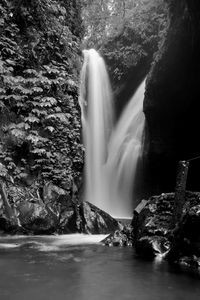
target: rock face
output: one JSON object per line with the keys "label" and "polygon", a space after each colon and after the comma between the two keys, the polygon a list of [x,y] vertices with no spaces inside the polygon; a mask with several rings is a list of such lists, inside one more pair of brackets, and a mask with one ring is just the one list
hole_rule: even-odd
{"label": "rock face", "polygon": [[174,233],[172,246],[168,256],[169,260],[180,262],[180,263],[187,262],[188,265],[197,264],[198,260],[200,263],[200,233],[198,229],[200,228],[200,201],[198,201],[196,205],[189,207],[180,224]]}
{"label": "rock face", "polygon": [[116,106],[116,114],[118,118],[127,103],[131,98],[134,94],[139,86],[146,76],[150,69],[153,54],[152,53],[146,57],[142,58],[141,61],[138,62],[136,66],[132,66],[132,67],[127,74],[123,79],[124,80],[120,82],[115,90]]}
{"label": "rock face", "polygon": [[148,258],[152,258],[158,255],[165,256],[169,261],[176,262],[186,265],[199,267],[200,259],[200,230],[199,232],[200,224],[200,193],[190,192],[186,192],[186,200],[180,221],[176,228],[173,228],[173,218],[174,200],[175,196],[174,193],[161,194],[160,196],[152,196],[146,203],[146,205],[138,214],[136,210],[132,223],[133,229],[132,236],[135,248],[138,255]]}
{"label": "rock face", "polygon": [[109,215],[88,202],[79,202],[76,195],[70,195],[64,190],[52,184],[49,184],[44,187],[41,197],[35,185],[31,188],[9,186],[7,192],[10,204],[10,207],[13,211],[13,215],[16,216],[18,222],[13,223],[6,212],[3,203],[0,198],[0,231],[3,233],[46,234],[59,233],[59,234],[74,233],[107,234],[108,234],[120,228],[119,223]]}
{"label": "rock face", "polygon": [[149,257],[153,257],[159,254],[163,254],[169,250],[170,243],[168,238],[170,234],[170,227],[172,220],[172,215],[174,200],[174,193],[170,193],[166,194],[163,194],[159,196],[154,196],[150,198],[143,209],[139,213],[135,213],[132,223],[133,229],[133,238],[136,251],[140,256]]}
{"label": "rock face", "polygon": [[[199,84],[200,80],[200,2],[197,0],[166,0],[170,7],[169,28],[157,54],[153,65],[147,80],[146,94],[144,102],[144,109],[147,121],[148,133],[147,179],[151,195],[163,191],[173,190],[174,186],[177,164],[178,160],[185,160],[200,155],[200,143],[197,137],[196,128],[199,128],[200,94]],[[200,168],[200,161],[196,161],[195,164],[191,164],[189,176],[188,180],[189,188],[193,190],[199,190],[200,185],[196,175]]]}

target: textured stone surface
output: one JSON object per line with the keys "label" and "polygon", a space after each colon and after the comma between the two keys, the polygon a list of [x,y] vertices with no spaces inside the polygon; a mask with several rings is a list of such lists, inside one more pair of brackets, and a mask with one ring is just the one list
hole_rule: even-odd
{"label": "textured stone surface", "polygon": [[27,201],[23,201],[17,206],[18,217],[20,221],[21,226],[29,232],[31,233],[38,234],[50,234],[54,232],[56,230],[57,224],[53,218],[51,216],[45,207],[45,205],[41,203],[31,203]]}
{"label": "textured stone surface", "polygon": [[13,226],[12,222],[5,213],[5,208],[2,201],[0,201],[0,231],[5,232],[14,233],[18,232],[34,234],[44,234],[61,233],[59,234],[74,233],[108,234],[120,228],[119,223],[109,215],[88,202],[82,202],[77,199],[76,195],[70,195],[64,190],[52,184],[46,184],[42,193],[38,191],[36,185],[28,188],[26,187],[16,187],[12,186],[8,187],[8,196],[11,207],[18,219],[18,226]]}
{"label": "textured stone surface", "polygon": [[135,248],[137,253],[141,256],[150,258],[158,255],[166,256],[170,261],[179,263],[183,265],[193,266],[197,266],[200,259],[200,193],[196,192],[186,192],[186,201],[182,211],[182,215],[179,222],[175,228],[173,226],[174,194],[175,193],[169,193],[151,197],[146,204],[146,205],[140,212],[135,214],[132,222],[133,230],[132,235]]}
{"label": "textured stone surface", "polygon": [[113,232],[118,229],[120,229],[120,224],[108,214],[95,206],[88,202],[84,202],[82,203],[83,209],[83,217],[85,225],[85,232],[88,233],[92,233],[97,234],[101,233],[104,234]]}
{"label": "textured stone surface", "polygon": [[[199,84],[200,80],[200,0],[167,0],[170,6],[170,13],[169,28],[156,56],[150,74],[148,75],[146,92],[144,102],[144,109],[147,121],[148,135],[148,155],[146,159],[147,172],[146,181],[151,194],[174,190],[177,164],[179,160],[185,160],[200,155],[200,141],[197,137],[197,133],[195,129],[199,128],[200,94]],[[188,179],[188,188],[192,190],[199,190],[199,182],[198,175],[200,167],[200,160],[191,164]]]}
{"label": "textured stone surface", "polygon": [[129,247],[133,246],[132,231],[132,227],[130,226],[125,226],[121,225],[121,230],[117,230],[113,233],[111,234],[107,237],[101,242],[103,243],[107,246],[129,246]]}
{"label": "textured stone surface", "polygon": [[175,230],[173,234],[172,246],[168,256],[169,260],[181,262],[186,261],[190,262],[192,264],[193,261],[198,261],[200,258],[200,204],[199,204],[189,207],[183,216],[182,220]]}
{"label": "textured stone surface", "polygon": [[135,214],[132,222],[133,230],[133,236],[135,248],[137,253],[142,256],[148,257],[152,257],[158,254],[163,254],[169,250],[170,244],[168,237],[171,231],[172,214],[174,202],[174,193],[169,193],[167,194],[163,194],[159,196],[154,196],[150,198],[143,209],[139,213]]}

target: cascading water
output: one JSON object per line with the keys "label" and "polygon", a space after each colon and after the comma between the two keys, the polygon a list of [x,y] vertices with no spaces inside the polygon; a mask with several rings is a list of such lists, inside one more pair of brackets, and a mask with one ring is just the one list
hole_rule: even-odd
{"label": "cascading water", "polygon": [[120,117],[115,128],[113,128],[113,107],[110,84],[104,61],[94,49],[89,50],[84,50],[84,62],[81,74],[81,84],[79,101],[81,106],[82,114],[83,133],[86,152],[86,185],[85,200],[89,201],[112,215],[116,217],[131,217],[133,206],[133,189],[138,160],[142,152],[142,144],[145,120],[143,112],[143,102],[145,87],[145,80],[140,86],[125,108]]}
{"label": "cascading water", "polygon": [[143,138],[144,136],[145,119],[143,111],[143,103],[145,88],[145,80],[144,80],[125,108],[121,115],[116,127],[113,131],[109,143],[107,165],[107,170],[110,183],[109,186],[111,191],[109,191],[112,210],[112,214],[115,216],[131,217],[132,215],[134,203],[133,192],[136,173],[139,160],[142,155]]}
{"label": "cascading water", "polygon": [[107,182],[105,177],[104,166],[107,158],[108,144],[109,137],[112,129],[113,118],[113,114],[111,90],[109,80],[104,61],[94,49],[83,51],[84,57],[84,62],[81,77],[81,84],[79,101],[82,109],[82,120],[84,141],[86,150],[86,186],[85,199],[99,207],[107,211],[107,203],[109,203],[107,197]]}

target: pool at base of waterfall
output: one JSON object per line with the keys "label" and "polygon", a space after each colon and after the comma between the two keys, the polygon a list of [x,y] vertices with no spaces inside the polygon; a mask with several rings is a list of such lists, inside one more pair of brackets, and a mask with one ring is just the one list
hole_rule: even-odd
{"label": "pool at base of waterfall", "polygon": [[40,236],[26,237],[22,236],[4,237],[0,237],[0,300],[67,300],[106,300],[110,299],[121,300],[129,299],[134,300],[179,300],[195,300],[200,298],[200,273],[181,269],[177,266],[171,266],[167,262],[156,259],[153,261],[146,261],[139,259],[135,256],[133,248],[124,248],[106,247],[99,243],[105,236],[73,234],[75,235],[53,236]]}

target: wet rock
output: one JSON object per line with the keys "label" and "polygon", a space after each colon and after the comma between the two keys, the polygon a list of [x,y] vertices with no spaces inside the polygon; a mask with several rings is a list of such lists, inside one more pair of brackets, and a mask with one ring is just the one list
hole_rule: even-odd
{"label": "wet rock", "polygon": [[170,248],[170,244],[167,238],[162,236],[158,236],[154,235],[156,236],[145,236],[140,238],[135,244],[135,248],[137,253],[141,256],[147,258],[152,258],[158,255],[162,255],[163,256],[168,252]]}
{"label": "wet rock", "polygon": [[166,236],[170,229],[171,222],[173,209],[174,199],[174,193],[170,193],[166,194],[162,194],[159,196],[155,196],[151,197],[139,214],[134,214],[134,217],[132,221],[132,225],[134,228],[134,236],[136,240],[143,236],[150,236],[155,235],[162,236]]}
{"label": "wet rock", "polygon": [[84,222],[85,230],[86,233],[99,234],[105,234],[113,232],[118,229],[120,229],[120,225],[118,221],[113,218],[108,214],[95,206],[88,202],[84,202],[82,203],[83,211],[83,218]]}
{"label": "wet rock", "polygon": [[0,220],[0,228],[2,232],[7,232],[9,233],[16,229],[16,227],[12,225],[12,224],[8,218],[4,215],[1,215]]}
{"label": "wet rock", "polygon": [[62,197],[62,201],[60,217],[59,224],[60,231],[63,233],[71,233],[80,232],[92,234],[105,234],[110,233],[114,231],[119,228],[119,223],[113,218],[111,216],[95,206],[88,202],[81,202],[73,201],[68,198]]}
{"label": "wet rock", "polygon": [[176,262],[180,264],[197,265],[199,261],[200,257],[200,193],[194,192],[186,192],[186,201],[182,211],[182,215],[175,229],[173,225],[174,193],[161,194],[160,196],[155,196],[151,197],[143,208],[143,209],[138,212],[134,213],[134,217],[132,221],[133,231],[133,239],[135,248],[138,255],[145,257],[153,257],[157,255],[165,256],[170,262]]}
{"label": "wet rock", "polygon": [[[16,215],[11,213],[10,215],[9,215],[5,206],[4,205],[2,198],[2,196],[0,196],[0,230],[2,234],[5,232],[10,234],[14,234],[22,231],[20,224],[18,221],[18,219],[16,223]],[[11,211],[12,209],[14,213],[15,207],[13,205],[9,207]],[[13,218],[14,215],[14,220]]]}
{"label": "wet rock", "polygon": [[12,220],[5,216],[5,214],[0,214],[0,235],[7,234],[12,234],[10,235],[19,234],[26,234],[29,232],[26,229],[19,225],[13,224]]}
{"label": "wet rock", "polygon": [[38,189],[37,184],[28,187],[11,185],[7,187],[7,192],[11,209],[14,211],[14,214],[17,218],[19,226],[12,226],[12,220],[6,217],[5,208],[2,201],[0,201],[0,229],[4,232],[11,232],[22,228],[25,233],[36,234],[42,234],[61,233],[59,234],[74,233],[107,234],[121,228],[118,222],[108,214],[88,202],[83,202],[78,199],[75,191],[71,196],[70,192],[60,188],[50,183],[46,183],[42,191]]}
{"label": "wet rock", "polygon": [[59,208],[59,222],[58,227],[59,233],[73,233],[80,232],[78,233],[84,232],[84,226],[83,221],[81,216],[82,204],[76,201],[77,202],[72,201],[72,199],[67,195],[63,195],[58,198],[57,206],[58,204]]}
{"label": "wet rock", "polygon": [[69,192],[55,185],[50,182],[46,182],[42,190],[41,192],[40,190],[40,197],[46,205],[50,206],[55,210],[53,211],[57,210],[57,202],[59,202],[59,200],[58,200],[60,196],[69,196]]}
{"label": "wet rock", "polygon": [[73,199],[67,194],[61,195],[57,198],[56,205],[56,211],[58,211],[59,216],[58,233],[74,233],[78,232],[80,233],[101,234],[105,234],[113,232],[117,229],[119,229],[119,223],[113,218],[108,214],[95,206],[88,202],[81,202],[76,199]]}
{"label": "wet rock", "polygon": [[131,247],[133,246],[132,233],[132,227],[130,226],[125,226],[120,230],[118,230],[111,234],[102,241],[103,244],[107,246],[127,246]]}
{"label": "wet rock", "polygon": [[194,256],[200,258],[200,229],[199,231],[200,225],[200,204],[198,204],[187,208],[183,215],[182,220],[176,229],[174,230],[173,235],[173,244],[168,256],[169,259],[175,261],[181,261],[183,257],[188,256],[186,257],[190,257],[191,261]]}
{"label": "wet rock", "polygon": [[56,228],[57,225],[55,221],[48,212],[44,205],[41,204],[43,203],[32,203],[25,201],[19,204],[17,208],[18,213],[19,213],[18,217],[20,221],[21,226],[27,230],[28,231],[34,234],[49,234],[55,232]]}
{"label": "wet rock", "polygon": [[178,262],[181,266],[189,268],[198,269],[200,268],[200,258],[194,255],[189,257],[188,256],[184,256],[180,258],[179,258]]}
{"label": "wet rock", "polygon": [[143,201],[142,205],[140,205],[141,209],[134,212],[134,216],[132,221],[133,231],[133,239],[135,247],[137,254],[141,256],[150,258],[159,255],[165,255],[169,251],[170,247],[170,242],[168,237],[171,232],[171,228],[172,216],[174,201],[174,193],[170,193],[166,194],[162,194],[159,196],[154,196],[150,198],[147,202]]}

